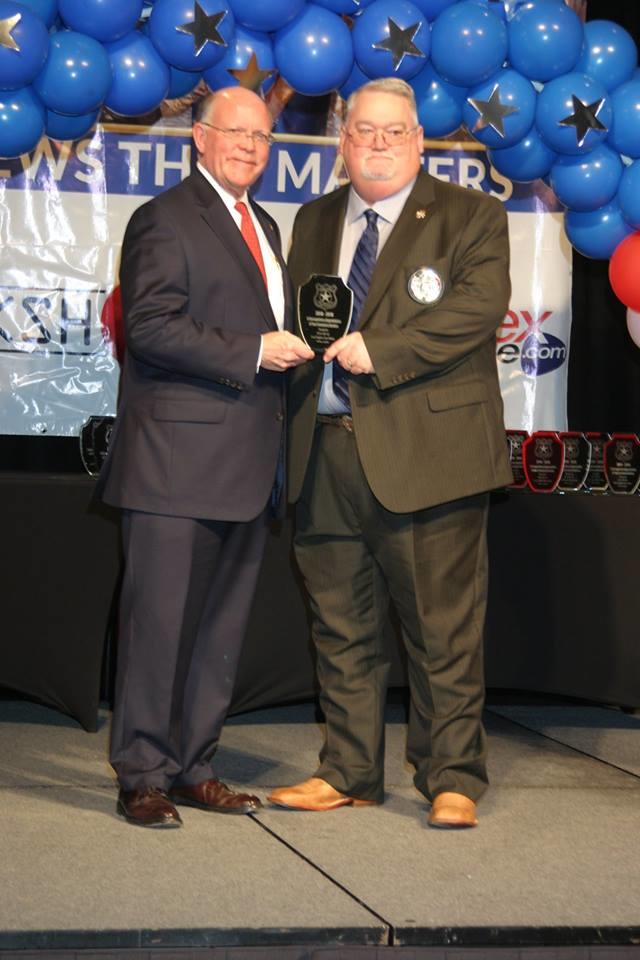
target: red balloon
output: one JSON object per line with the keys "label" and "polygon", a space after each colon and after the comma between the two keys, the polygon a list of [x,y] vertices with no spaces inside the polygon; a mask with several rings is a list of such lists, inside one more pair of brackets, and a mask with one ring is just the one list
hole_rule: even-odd
{"label": "red balloon", "polygon": [[628,236],[618,245],[610,259],[609,270],[609,278],[613,291],[622,303],[635,312],[640,312],[640,231]]}
{"label": "red balloon", "polygon": [[118,284],[105,299],[101,314],[101,322],[103,333],[112,345],[112,352],[119,364],[122,365],[124,359],[125,345],[120,287]]}

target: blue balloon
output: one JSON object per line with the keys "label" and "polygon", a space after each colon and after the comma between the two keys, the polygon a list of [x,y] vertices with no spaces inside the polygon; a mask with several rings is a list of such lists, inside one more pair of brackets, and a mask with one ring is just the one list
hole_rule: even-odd
{"label": "blue balloon", "polygon": [[45,109],[33,91],[31,87],[24,87],[19,90],[0,93],[0,157],[13,158],[29,152],[37,145],[44,131],[45,117]]}
{"label": "blue balloon", "polygon": [[342,86],[348,78],[353,65],[353,49],[350,30],[338,15],[309,2],[302,12],[290,23],[276,33],[274,40],[274,54],[277,67],[284,80],[298,92],[307,96],[322,95]]}
{"label": "blue balloon", "polygon": [[142,0],[59,0],[59,13],[66,26],[72,30],[89,35],[103,43],[112,42],[124,36],[134,29],[142,12],[143,5]]}
{"label": "blue balloon", "polygon": [[587,23],[584,28],[584,41],[581,55],[575,67],[576,72],[580,72],[588,75],[600,83],[610,92],[632,77],[638,62],[638,55],[635,42],[629,33],[616,23],[604,20],[595,20]]}
{"label": "blue balloon", "polygon": [[231,74],[229,70],[241,70],[246,67],[254,54],[259,69],[263,71],[273,71],[272,76],[265,78],[259,89],[264,92],[272,86],[275,80],[276,67],[272,44],[268,35],[236,26],[235,37],[222,60],[204,73],[204,79],[211,90],[238,85],[240,81]]}
{"label": "blue balloon", "polygon": [[71,141],[83,138],[96,124],[100,111],[96,110],[84,115],[72,116],[63,115],[47,109],[46,116],[45,132],[51,139],[63,141]]}
{"label": "blue balloon", "polygon": [[19,0],[21,6],[26,7],[38,16],[45,24],[49,28],[53,25],[57,17],[58,11],[58,0]]}
{"label": "blue balloon", "polygon": [[369,81],[369,77],[362,72],[355,61],[350,74],[345,82],[339,89],[340,96],[344,99],[347,100],[352,93],[361,86]]}
{"label": "blue balloon", "polygon": [[7,39],[0,46],[0,90],[18,89],[31,83],[43,67],[46,59],[49,45],[49,35],[43,21],[30,10],[10,0],[0,0],[0,21],[18,17],[13,26],[7,25]]}
{"label": "blue balloon", "polygon": [[583,25],[577,14],[563,2],[556,0],[532,0],[517,10],[508,23],[509,45],[509,62],[512,67],[530,79],[544,82],[567,73],[575,67],[581,52],[583,39]]}
{"label": "blue balloon", "polygon": [[419,74],[410,81],[415,94],[419,120],[423,128],[426,137],[437,138],[454,132],[461,126],[463,109],[467,92],[467,88],[454,85],[442,79],[430,62]]}
{"label": "blue balloon", "polygon": [[[357,64],[370,79],[391,76],[407,80],[419,73],[427,63],[430,47],[430,32],[426,16],[416,5],[408,0],[374,0],[353,23],[353,46]],[[395,39],[391,32],[397,33],[410,29],[411,33],[405,34],[404,47],[396,53],[380,44],[393,43]]]}
{"label": "blue balloon", "polygon": [[137,31],[133,31],[126,36],[107,45],[113,74],[113,82],[104,104],[114,113],[124,116],[141,116],[156,108],[167,95],[170,83],[169,68],[160,56],[149,39]]}
{"label": "blue balloon", "polygon": [[621,213],[625,221],[636,229],[640,229],[640,161],[636,161],[625,168],[621,179],[617,197]]}
{"label": "blue balloon", "polygon": [[433,21],[447,8],[455,3],[459,2],[459,0],[413,0],[414,4],[424,13],[429,21]]}
{"label": "blue balloon", "polygon": [[222,59],[229,49],[233,39],[235,28],[235,19],[228,2],[224,0],[199,0],[200,7],[206,15],[224,14],[215,27],[217,35],[216,40],[206,40],[203,45],[198,44],[194,35],[177,30],[178,26],[194,23],[195,3],[191,0],[156,0],[149,19],[149,35],[154,46],[167,63],[182,70],[203,71],[212,67]]}
{"label": "blue balloon", "polygon": [[110,88],[113,79],[109,57],[103,46],[96,40],[86,35],[66,30],[52,33],[49,56],[44,68],[34,82],[34,89],[47,108],[60,114],[75,115],[87,114],[97,109],[103,102]]}
{"label": "blue balloon", "polygon": [[[535,117],[537,94],[531,82],[515,71],[509,68],[503,68],[483,83],[469,90],[463,110],[463,120],[470,133],[483,144],[496,148],[505,148],[520,141],[533,125]],[[489,103],[499,105],[498,114],[507,108],[515,111],[504,116],[496,116],[494,127],[487,122],[487,117],[492,118],[494,113],[484,114],[484,103],[490,111]],[[474,106],[471,101],[475,101],[479,106]]]}
{"label": "blue balloon", "polygon": [[316,4],[339,14],[354,15],[360,12],[364,5],[358,0],[313,0]]}
{"label": "blue balloon", "polygon": [[166,99],[174,99],[184,96],[194,90],[202,78],[202,74],[196,72],[179,70],[174,67],[170,67],[170,84]]}
{"label": "blue balloon", "polygon": [[[612,122],[612,109],[610,99],[604,87],[584,74],[570,73],[550,81],[539,94],[536,115],[536,125],[540,134],[549,147],[559,153],[574,155],[587,153],[605,140]],[[587,108],[591,109],[592,117],[587,127],[581,122],[585,117]],[[578,102],[576,111],[576,97]]]}
{"label": "blue balloon", "polygon": [[596,210],[585,212],[569,210],[565,216],[565,230],[572,245],[584,256],[595,259],[608,259],[622,240],[635,231],[623,218],[618,203],[613,201]]}
{"label": "blue balloon", "polygon": [[602,207],[615,197],[623,172],[623,164],[618,154],[602,144],[585,156],[560,156],[553,165],[550,176],[550,184],[559,200],[567,207],[577,211],[590,211]]}
{"label": "blue balloon", "polygon": [[483,6],[470,0],[446,8],[432,25],[432,62],[438,73],[449,82],[462,86],[473,86],[488,78],[502,66],[507,57],[507,27],[501,18]]}
{"label": "blue balloon", "polygon": [[635,158],[640,157],[640,76],[619,86],[611,95],[611,102],[613,110],[613,118],[608,138],[609,145],[620,152],[624,156]]}
{"label": "blue balloon", "polygon": [[238,23],[243,27],[260,32],[274,32],[285,26],[297,17],[302,11],[305,6],[305,0],[261,0],[230,0],[231,8]]}
{"label": "blue balloon", "polygon": [[534,126],[522,140],[510,147],[502,149],[488,149],[488,156],[491,163],[497,171],[512,180],[519,182],[528,182],[545,177],[548,173],[557,156],[555,152],[549,149],[539,135]]}

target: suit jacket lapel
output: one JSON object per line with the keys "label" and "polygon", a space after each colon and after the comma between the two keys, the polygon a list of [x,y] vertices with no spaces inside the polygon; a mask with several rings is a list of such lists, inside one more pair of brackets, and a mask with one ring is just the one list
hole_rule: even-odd
{"label": "suit jacket lapel", "polygon": [[251,207],[258,220],[280,267],[283,285],[284,297],[284,328],[289,331],[293,330],[292,307],[293,301],[291,283],[282,254],[279,236],[271,221],[265,214],[261,207],[250,197]]}

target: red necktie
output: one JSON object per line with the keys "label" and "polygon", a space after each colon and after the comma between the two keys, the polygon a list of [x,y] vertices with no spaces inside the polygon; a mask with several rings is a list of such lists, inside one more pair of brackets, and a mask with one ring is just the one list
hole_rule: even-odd
{"label": "red necktie", "polygon": [[252,219],[245,203],[240,201],[235,204],[235,209],[240,213],[241,219],[241,224],[240,228],[242,236],[250,251],[254,258],[263,278],[266,287],[268,287],[265,267],[256,230]]}

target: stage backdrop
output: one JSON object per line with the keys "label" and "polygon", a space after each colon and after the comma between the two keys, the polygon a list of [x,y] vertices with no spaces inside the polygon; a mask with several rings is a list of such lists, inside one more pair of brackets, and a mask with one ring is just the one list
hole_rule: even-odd
{"label": "stage backdrop", "polygon": [[[104,125],[85,141],[60,144],[43,139],[33,154],[0,162],[0,186],[2,193],[1,235],[3,264],[0,293],[0,434],[75,436],[89,416],[115,414],[119,370],[108,331],[118,297],[117,282],[120,247],[126,223],[133,210],[146,199],[170,187],[190,172],[193,160],[189,128]],[[571,254],[563,231],[561,210],[550,190],[541,182],[514,185],[491,168],[485,152],[477,143],[427,142],[424,165],[432,175],[493,194],[504,203],[509,214],[513,292],[510,308],[496,339],[496,354],[505,405],[506,427],[520,429],[566,429],[566,377],[571,319]],[[277,140],[255,196],[280,223],[286,249],[295,212],[300,204],[331,190],[344,181],[344,171],[336,155],[335,138],[282,135]]]}

